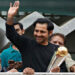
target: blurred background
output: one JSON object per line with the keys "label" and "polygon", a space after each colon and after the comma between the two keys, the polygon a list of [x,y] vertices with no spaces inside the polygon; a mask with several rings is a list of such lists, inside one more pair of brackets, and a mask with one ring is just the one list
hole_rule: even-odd
{"label": "blurred background", "polygon": [[[24,26],[25,32],[26,32],[25,34],[31,38],[33,38],[33,29],[34,29],[32,25],[34,21],[38,18],[46,17],[50,19],[54,24],[55,27],[54,32],[54,33],[57,32],[64,34],[66,37],[66,46],[68,47],[69,51],[71,54],[73,59],[75,59],[75,0],[19,0],[20,2],[20,8],[18,13],[15,17],[15,20],[13,21],[18,21],[22,23]],[[8,42],[10,41],[6,38],[5,31],[6,31],[5,28],[5,24],[7,16],[7,10],[8,12],[10,2],[14,3],[13,2],[17,0],[0,0],[0,52],[4,49],[8,47]]]}

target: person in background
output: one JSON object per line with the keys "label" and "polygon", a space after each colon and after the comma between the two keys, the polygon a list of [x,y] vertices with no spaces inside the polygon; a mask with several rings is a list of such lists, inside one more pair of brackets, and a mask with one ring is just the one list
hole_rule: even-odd
{"label": "person in background", "polygon": [[[3,51],[1,54],[1,64],[2,68],[6,68],[8,70],[13,69],[11,68],[20,69],[22,65],[22,58],[20,53],[18,49],[15,45],[12,44],[9,46],[10,47],[4,50]],[[18,23],[14,23],[14,27],[16,31],[19,35],[23,35],[24,33],[23,25],[22,24],[17,22]],[[13,36],[14,36],[14,35],[13,34]]]}
{"label": "person in background", "polygon": [[[50,43],[61,46],[65,46],[65,36],[63,34],[59,33],[57,33],[53,34],[50,38]],[[68,54],[65,60],[66,66],[69,72],[75,72],[75,61],[73,60],[72,59],[70,54],[68,52]]]}

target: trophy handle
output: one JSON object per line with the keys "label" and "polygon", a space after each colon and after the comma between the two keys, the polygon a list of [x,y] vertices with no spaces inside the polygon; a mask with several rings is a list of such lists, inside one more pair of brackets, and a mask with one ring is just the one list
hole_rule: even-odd
{"label": "trophy handle", "polygon": [[48,66],[47,71],[47,72],[51,72],[50,71],[54,62],[56,58],[56,52],[54,52],[53,56]]}

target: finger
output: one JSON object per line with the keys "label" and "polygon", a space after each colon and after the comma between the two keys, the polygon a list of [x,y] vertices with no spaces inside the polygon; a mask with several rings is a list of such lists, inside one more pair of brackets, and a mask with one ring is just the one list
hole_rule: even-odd
{"label": "finger", "polygon": [[10,1],[10,7],[12,7],[12,3]]}
{"label": "finger", "polygon": [[18,1],[16,1],[16,5],[18,9],[19,8],[20,2]]}
{"label": "finger", "polygon": [[16,0],[13,5],[14,8],[16,5]]}
{"label": "finger", "polygon": [[23,72],[25,74],[34,74],[35,70],[34,72],[34,69],[30,68],[25,68]]}
{"label": "finger", "polygon": [[15,7],[19,7],[19,1],[15,1],[14,5],[12,6]]}
{"label": "finger", "polygon": [[23,74],[26,74],[27,73],[27,69],[24,69],[23,72]]}
{"label": "finger", "polygon": [[60,72],[60,67],[56,67],[52,69],[51,68],[51,72]]}
{"label": "finger", "polygon": [[19,0],[18,2],[17,0],[16,2],[19,7],[20,3]]}
{"label": "finger", "polygon": [[75,65],[74,67],[74,73],[75,71]]}
{"label": "finger", "polygon": [[28,66],[27,69],[26,67],[23,71],[24,74],[28,74],[29,70]]}
{"label": "finger", "polygon": [[16,69],[12,69],[7,72],[18,72]]}

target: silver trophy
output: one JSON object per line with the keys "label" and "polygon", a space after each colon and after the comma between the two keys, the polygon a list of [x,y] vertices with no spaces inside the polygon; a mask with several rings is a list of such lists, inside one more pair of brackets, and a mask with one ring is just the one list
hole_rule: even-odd
{"label": "silver trophy", "polygon": [[47,72],[51,72],[51,71],[53,68],[61,65],[65,59],[68,53],[68,51],[66,47],[62,46],[58,48],[58,49],[54,54],[49,65],[47,69]]}

